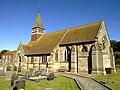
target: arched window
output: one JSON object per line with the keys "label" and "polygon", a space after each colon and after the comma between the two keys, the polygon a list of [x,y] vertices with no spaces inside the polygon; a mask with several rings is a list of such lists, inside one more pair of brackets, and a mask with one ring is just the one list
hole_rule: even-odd
{"label": "arched window", "polygon": [[82,52],[88,52],[88,50],[87,46],[83,45]]}

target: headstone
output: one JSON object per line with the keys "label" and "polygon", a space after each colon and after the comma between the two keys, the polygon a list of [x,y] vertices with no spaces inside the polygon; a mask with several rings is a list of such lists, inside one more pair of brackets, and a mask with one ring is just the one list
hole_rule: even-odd
{"label": "headstone", "polygon": [[0,70],[0,76],[4,76],[5,74],[3,70]]}
{"label": "headstone", "polygon": [[0,67],[0,76],[4,76],[5,74],[3,68],[4,67]]}
{"label": "headstone", "polygon": [[41,76],[42,75],[42,71],[38,70],[39,71],[35,71],[35,76]]}
{"label": "headstone", "polygon": [[11,71],[11,66],[7,66],[6,69],[6,71]]}
{"label": "headstone", "polygon": [[47,78],[48,82],[49,80],[53,80],[55,77],[54,78],[54,73],[49,73],[51,74],[48,74]]}
{"label": "headstone", "polygon": [[14,85],[15,81],[19,79],[19,76],[17,74],[13,74],[11,78],[11,86],[16,86]]}
{"label": "headstone", "polygon": [[32,72],[31,71],[27,71],[25,77],[27,78],[32,77]]}
{"label": "headstone", "polygon": [[7,66],[6,69],[6,80],[11,80],[12,73],[11,68],[11,66]]}
{"label": "headstone", "polygon": [[17,71],[17,66],[14,66],[14,71]]}
{"label": "headstone", "polygon": [[15,87],[14,85],[13,90],[25,90],[25,86],[26,80],[24,79],[19,79],[21,80],[17,80],[15,83]]}
{"label": "headstone", "polygon": [[18,72],[21,72],[21,67],[18,67]]}

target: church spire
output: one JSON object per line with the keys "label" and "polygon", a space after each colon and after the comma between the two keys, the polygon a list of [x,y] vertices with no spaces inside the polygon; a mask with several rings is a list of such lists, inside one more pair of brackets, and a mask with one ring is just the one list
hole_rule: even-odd
{"label": "church spire", "polygon": [[32,29],[31,41],[37,41],[45,32],[45,30],[42,24],[42,21],[40,16],[40,12],[39,10],[37,18],[34,25]]}
{"label": "church spire", "polygon": [[39,10],[38,15],[36,21],[33,27],[34,28],[38,27],[42,29],[44,29],[43,24],[42,26],[42,21],[40,16],[40,12]]}

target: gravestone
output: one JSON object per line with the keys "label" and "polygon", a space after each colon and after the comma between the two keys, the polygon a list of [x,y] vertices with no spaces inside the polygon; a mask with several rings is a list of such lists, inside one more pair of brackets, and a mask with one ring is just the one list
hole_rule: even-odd
{"label": "gravestone", "polygon": [[4,76],[5,75],[3,67],[0,67],[0,76]]}
{"label": "gravestone", "polygon": [[49,73],[47,76],[47,80],[50,81],[48,80],[52,80],[56,77],[54,77],[54,73]]}
{"label": "gravestone", "polygon": [[21,67],[18,67],[18,72],[21,72]]}
{"label": "gravestone", "polygon": [[14,71],[17,71],[17,66],[14,66]]}
{"label": "gravestone", "polygon": [[13,74],[11,78],[11,86],[15,86],[14,83],[15,85],[15,81],[19,79],[19,76],[17,74]]}
{"label": "gravestone", "polygon": [[11,66],[7,66],[6,69],[6,80],[11,80],[11,77],[13,72],[11,70]]}
{"label": "gravestone", "polygon": [[3,70],[0,70],[0,76],[4,76],[5,74]]}
{"label": "gravestone", "polygon": [[32,77],[32,71],[27,71],[25,77],[27,78]]}
{"label": "gravestone", "polygon": [[7,66],[6,69],[6,71],[11,71],[11,66]]}
{"label": "gravestone", "polygon": [[20,79],[15,81],[15,87],[14,85],[13,90],[25,90],[25,86],[26,80],[24,79]]}
{"label": "gravestone", "polygon": [[39,71],[35,71],[35,76],[41,76],[42,75],[42,71],[38,70]]}

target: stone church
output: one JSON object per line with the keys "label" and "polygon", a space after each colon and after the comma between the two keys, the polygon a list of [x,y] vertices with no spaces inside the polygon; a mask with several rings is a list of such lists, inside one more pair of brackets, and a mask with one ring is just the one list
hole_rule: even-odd
{"label": "stone church", "polygon": [[113,51],[110,44],[110,40],[107,29],[105,23],[104,18],[102,18],[102,20],[98,22],[87,24],[85,25],[72,28],[67,28],[66,30],[62,30],[45,34],[45,30],[42,24],[42,21],[40,16],[40,12],[39,12],[35,23],[33,27],[32,28],[32,32],[31,39],[27,45],[20,43],[17,49],[16,60],[16,64],[17,66],[22,68],[23,69],[28,69],[32,68],[32,69],[45,71],[47,70],[50,72],[56,72],[62,70],[66,71],[67,72],[81,73],[96,74],[105,74],[105,68],[112,68],[112,72],[115,72],[115,64]]}

